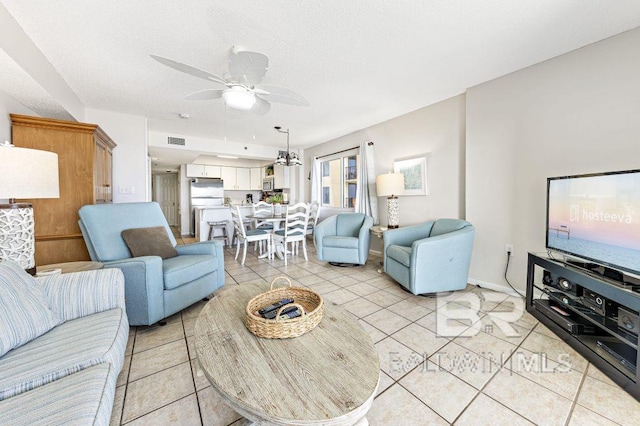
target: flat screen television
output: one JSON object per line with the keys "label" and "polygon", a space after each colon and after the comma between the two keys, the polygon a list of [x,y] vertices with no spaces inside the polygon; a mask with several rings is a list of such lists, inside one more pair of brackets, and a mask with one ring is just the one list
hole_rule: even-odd
{"label": "flat screen television", "polygon": [[606,267],[640,276],[640,170],[625,171],[547,178],[547,213],[546,248],[602,265]]}

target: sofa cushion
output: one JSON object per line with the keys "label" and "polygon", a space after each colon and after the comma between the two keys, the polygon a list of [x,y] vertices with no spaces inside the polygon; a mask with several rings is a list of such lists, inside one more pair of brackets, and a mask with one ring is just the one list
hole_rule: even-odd
{"label": "sofa cushion", "polygon": [[412,248],[403,246],[396,245],[392,245],[387,248],[387,256],[393,259],[407,267],[410,267],[410,263]]}
{"label": "sofa cushion", "polygon": [[128,326],[126,314],[119,308],[72,320],[60,325],[47,333],[34,340],[5,354],[0,360],[0,400],[15,396],[77,372],[94,365],[106,362],[110,364],[119,372],[124,362],[124,354],[128,336]]}
{"label": "sofa cushion", "polygon": [[341,248],[358,249],[359,239],[355,237],[335,236],[325,236],[322,240],[323,247],[334,247]]}
{"label": "sofa cushion", "polygon": [[18,263],[11,261],[1,261],[0,266],[0,356],[15,348],[16,348],[45,333],[60,323],[61,319],[49,308],[44,292],[37,284],[34,278],[27,273]]}
{"label": "sofa cushion", "polygon": [[117,377],[114,367],[107,363],[102,363],[20,395],[0,401],[0,424],[15,425],[108,425],[110,420],[114,400],[115,384]]}
{"label": "sofa cushion", "polygon": [[163,261],[163,279],[165,289],[174,289],[186,283],[190,282],[217,270],[218,263],[216,257],[211,255],[181,255],[176,257],[167,259]]}
{"label": "sofa cushion", "polygon": [[469,225],[469,223],[463,220],[455,219],[437,219],[434,223],[431,229],[430,237],[441,235],[456,231],[465,227]]}
{"label": "sofa cushion", "polygon": [[157,227],[136,228],[123,230],[121,234],[128,248],[131,253],[132,257],[153,256],[158,256],[165,259],[174,257],[178,255],[176,250],[169,238],[166,229],[162,226],[155,226]]}

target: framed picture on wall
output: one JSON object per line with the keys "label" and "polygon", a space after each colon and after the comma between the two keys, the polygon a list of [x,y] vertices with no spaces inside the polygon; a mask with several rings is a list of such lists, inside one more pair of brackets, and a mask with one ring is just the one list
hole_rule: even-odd
{"label": "framed picture on wall", "polygon": [[421,156],[399,159],[394,161],[394,173],[400,173],[404,174],[404,195],[427,195],[427,155],[421,155]]}

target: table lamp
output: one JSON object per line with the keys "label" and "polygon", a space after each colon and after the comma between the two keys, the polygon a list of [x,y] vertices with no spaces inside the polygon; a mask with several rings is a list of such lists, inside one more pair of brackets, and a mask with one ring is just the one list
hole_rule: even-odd
{"label": "table lamp", "polygon": [[8,199],[10,204],[0,204],[0,260],[14,260],[30,273],[35,274],[35,237],[33,208],[31,203],[16,203],[16,198],[27,199],[50,198],[59,198],[58,155],[52,152],[16,147],[6,142],[0,145],[0,199]]}
{"label": "table lamp", "polygon": [[387,173],[376,177],[377,196],[388,196],[387,203],[388,229],[398,228],[399,224],[399,201],[397,195],[402,195],[404,192],[404,175],[401,173]]}

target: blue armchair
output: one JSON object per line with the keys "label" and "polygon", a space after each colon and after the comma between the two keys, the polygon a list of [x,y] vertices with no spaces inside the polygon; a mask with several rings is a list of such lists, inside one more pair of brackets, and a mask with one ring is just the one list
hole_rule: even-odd
{"label": "blue armchair", "polygon": [[[224,284],[225,277],[224,268],[223,247],[220,241],[210,241],[180,246],[176,246],[176,241],[158,204],[154,202],[138,203],[101,204],[83,206],[79,211],[79,225],[92,260],[104,263],[105,268],[120,268],[125,276],[125,288],[126,310],[131,325],[151,325],[189,306],[207,296]],[[165,226],[171,243],[179,255],[162,260],[160,256],[145,256],[133,258],[120,233],[127,229]]]}
{"label": "blue armchair", "polygon": [[320,222],[315,226],[314,239],[317,251],[317,256],[319,260],[340,264],[348,263],[364,265],[368,257],[370,240],[370,229],[373,224],[373,219],[369,216],[359,213],[345,213],[331,216]]}
{"label": "blue armchair", "polygon": [[466,288],[475,231],[473,226],[467,221],[455,219],[441,219],[422,224],[404,227],[384,232],[383,239],[384,271],[409,291],[414,294],[433,293],[460,290]]}

